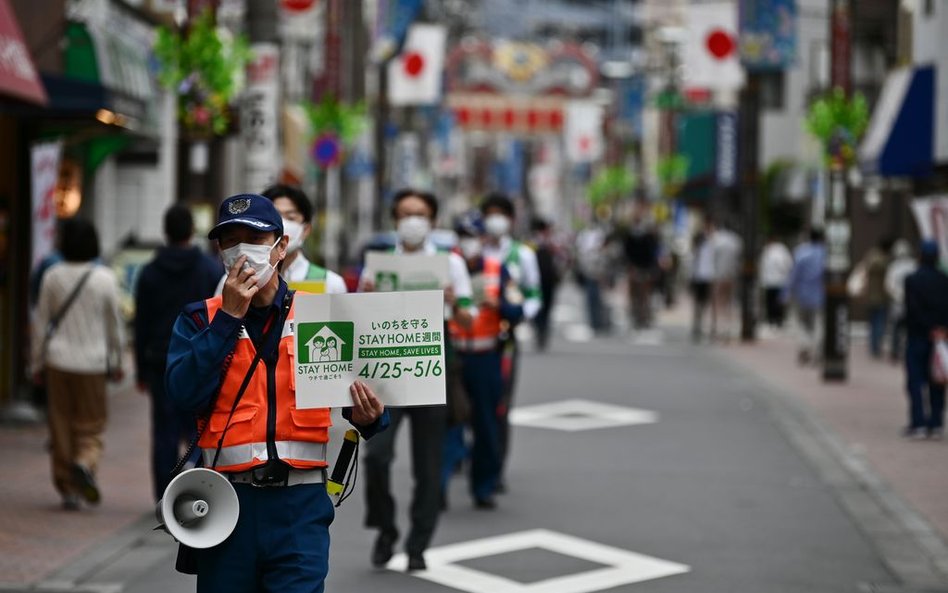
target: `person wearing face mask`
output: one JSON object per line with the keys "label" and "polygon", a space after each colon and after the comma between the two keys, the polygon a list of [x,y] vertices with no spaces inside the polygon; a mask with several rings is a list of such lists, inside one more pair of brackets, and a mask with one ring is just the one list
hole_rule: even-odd
{"label": "person wearing face mask", "polygon": [[[450,338],[460,361],[463,390],[468,399],[469,421],[473,436],[470,470],[470,488],[475,508],[487,510],[496,508],[494,497],[501,464],[499,426],[496,412],[503,393],[500,352],[498,346],[505,327],[516,324],[523,315],[523,301],[505,266],[498,260],[485,256],[482,249],[483,221],[478,212],[471,212],[461,217],[454,226],[459,238],[459,249],[466,262],[473,289],[473,302],[478,312],[468,327],[451,320],[449,324]],[[442,489],[446,497],[447,483],[454,468],[465,456],[464,424],[449,428],[445,442],[445,457],[442,468]]]}
{"label": "person wearing face mask", "polygon": [[[512,201],[504,194],[494,193],[487,196],[481,204],[480,209],[483,215],[486,232],[484,250],[486,256],[500,260],[508,269],[524,298],[523,309],[523,318],[531,322],[541,309],[542,303],[539,266],[535,252],[528,246],[512,238],[511,231],[514,218],[514,206]],[[500,346],[506,371],[504,378],[504,395],[498,409],[501,426],[501,476],[498,482],[497,492],[503,492],[506,488],[503,478],[503,465],[508,455],[510,430],[508,420],[508,414],[513,402],[519,359],[519,349],[512,327]]]}
{"label": "person wearing face mask", "polygon": [[[394,547],[399,535],[395,518],[395,502],[391,490],[390,475],[398,427],[406,416],[411,419],[411,444],[414,487],[411,508],[411,527],[405,542],[409,572],[427,568],[423,554],[430,542],[436,527],[440,506],[440,476],[442,460],[442,450],[447,419],[446,406],[441,405],[390,409],[392,428],[368,443],[364,460],[366,504],[365,526],[379,530],[371,555],[371,563],[377,567],[384,567],[394,555]],[[435,255],[438,249],[427,239],[439,212],[437,199],[430,193],[406,188],[396,193],[392,201],[392,213],[398,237],[394,252],[408,256]],[[471,282],[464,259],[452,252],[449,256],[450,285],[444,288],[444,297],[452,319],[463,326],[469,326],[472,319]],[[376,288],[369,272],[365,271],[360,282],[361,291],[372,291]],[[447,372],[451,373],[452,363],[450,343],[446,343],[445,356]]]}
{"label": "person wearing face mask", "polygon": [[[289,238],[286,257],[282,266],[281,275],[294,288],[296,283],[313,293],[308,283],[322,283],[324,294],[342,294],[347,292],[346,284],[340,275],[309,261],[303,253],[302,246],[312,230],[313,207],[305,193],[298,187],[280,184],[267,187],[261,195],[271,200],[282,218],[285,233]],[[226,279],[226,273],[219,282],[215,294],[220,295]]]}
{"label": "person wearing face mask", "polygon": [[[229,197],[221,203],[218,222],[207,237],[218,241],[227,273],[222,295],[187,305],[175,323],[167,356],[166,388],[177,408],[197,416],[202,428],[198,442],[205,466],[220,472],[232,482],[238,496],[240,511],[235,529],[225,541],[213,548],[192,551],[198,591],[238,591],[322,592],[328,569],[329,526],[334,518],[334,508],[325,488],[330,418],[329,409],[297,409],[295,400],[294,319],[294,294],[276,271],[286,257],[288,241],[279,212],[270,200],[254,193]],[[354,406],[343,409],[342,414],[366,439],[385,429],[389,421],[385,407],[368,386],[356,380],[349,388]]]}

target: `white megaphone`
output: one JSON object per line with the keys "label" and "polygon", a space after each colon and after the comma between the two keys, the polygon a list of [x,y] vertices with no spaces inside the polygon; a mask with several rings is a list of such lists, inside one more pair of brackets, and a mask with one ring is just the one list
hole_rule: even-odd
{"label": "white megaphone", "polygon": [[236,492],[226,477],[215,471],[205,468],[193,468],[179,474],[170,482],[156,508],[156,517],[160,524],[158,529],[163,529],[184,545],[198,549],[210,548],[223,542],[235,528],[239,514],[239,504]]}

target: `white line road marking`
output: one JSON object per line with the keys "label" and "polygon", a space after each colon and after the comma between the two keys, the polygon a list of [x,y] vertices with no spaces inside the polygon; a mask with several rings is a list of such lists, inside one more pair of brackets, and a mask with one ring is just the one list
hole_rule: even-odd
{"label": "white line road marking", "polygon": [[[690,572],[689,566],[617,548],[544,529],[536,529],[522,532],[486,538],[430,549],[425,553],[428,570],[409,573],[410,575],[470,593],[589,593],[628,584]],[[455,564],[460,561],[518,551],[532,548],[538,548],[608,566],[525,584],[502,577]],[[405,554],[399,554],[386,566],[391,570],[404,570],[408,562]]]}
{"label": "white line road marking", "polygon": [[511,410],[509,419],[512,424],[520,426],[527,426],[567,431],[577,431],[631,425],[651,424],[657,422],[659,417],[657,412],[580,399],[571,399],[558,402],[528,406],[520,406]]}

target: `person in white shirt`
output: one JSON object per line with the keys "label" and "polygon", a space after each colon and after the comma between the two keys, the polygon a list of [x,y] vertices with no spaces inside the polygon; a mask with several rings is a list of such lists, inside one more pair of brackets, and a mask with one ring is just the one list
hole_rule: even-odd
{"label": "person in white shirt", "polygon": [[48,418],[54,487],[62,497],[64,510],[79,510],[80,497],[93,506],[100,502],[100,494],[95,478],[104,447],[103,440],[107,417],[106,380],[119,381],[124,375],[122,367],[123,323],[119,313],[119,291],[116,276],[110,269],[97,263],[100,248],[96,229],[89,221],[67,218],[60,227],[60,248],[64,261],[51,267],[42,278],[32,340],[32,368],[35,382],[45,381],[48,389]]}
{"label": "person in white shirt", "polygon": [[[342,294],[348,292],[344,279],[337,273],[310,262],[303,253],[302,246],[312,230],[313,207],[308,197],[300,188],[291,185],[277,184],[267,188],[260,194],[271,200],[283,219],[284,231],[290,238],[285,259],[279,272],[290,287],[301,289],[307,292],[318,292],[314,287],[321,287],[323,294]],[[219,283],[215,294],[221,294],[226,277],[226,273]]]}
{"label": "person in white shirt", "polygon": [[[523,319],[531,322],[542,308],[542,297],[539,266],[535,252],[531,247],[514,239],[512,233],[515,211],[513,202],[504,194],[492,193],[485,198],[480,206],[484,221],[486,233],[483,248],[484,256],[500,261],[507,269],[513,281],[519,288],[523,301]],[[501,443],[501,472],[497,488],[500,493],[506,489],[503,470],[509,451],[509,428],[508,415],[513,403],[519,364],[519,347],[512,327],[501,346],[507,372],[504,377],[504,395],[499,407]]]}
{"label": "person in white shirt", "polygon": [[739,236],[729,229],[708,224],[709,240],[712,246],[714,262],[714,279],[712,285],[712,338],[726,342],[730,340],[735,329],[735,305],[737,278],[739,274],[743,244]]}
{"label": "person in white shirt", "polygon": [[793,264],[793,258],[789,248],[774,236],[770,236],[762,251],[759,264],[759,281],[764,292],[766,321],[773,328],[782,328],[785,320],[785,308],[781,298],[786,287]]}
{"label": "person in white shirt", "polygon": [[[441,505],[441,470],[444,439],[448,419],[446,406],[390,408],[391,422],[390,428],[366,443],[365,476],[366,510],[365,526],[379,530],[370,556],[374,567],[384,567],[394,554],[394,546],[399,536],[396,521],[395,502],[391,489],[391,469],[399,426],[407,416],[411,421],[411,447],[414,487],[411,505],[411,525],[405,543],[409,571],[424,570],[426,566],[423,554],[428,547],[436,527]],[[395,253],[410,255],[433,255],[439,252],[429,237],[439,212],[436,196],[424,191],[405,189],[396,193],[392,201],[392,213],[398,237]],[[470,325],[473,318],[472,284],[464,258],[455,253],[449,253],[449,273],[451,281],[444,291],[445,302],[453,319],[464,325]],[[372,271],[364,270],[360,283],[360,290],[370,292],[376,289]],[[448,339],[446,343],[446,365],[449,373],[452,366]]]}
{"label": "person in white shirt", "polygon": [[890,298],[890,317],[893,321],[890,352],[890,360],[895,363],[902,358],[902,347],[905,330],[905,299],[904,286],[905,278],[917,269],[918,264],[912,253],[912,249],[908,241],[900,239],[893,245],[893,258],[887,269],[885,279],[885,289]]}

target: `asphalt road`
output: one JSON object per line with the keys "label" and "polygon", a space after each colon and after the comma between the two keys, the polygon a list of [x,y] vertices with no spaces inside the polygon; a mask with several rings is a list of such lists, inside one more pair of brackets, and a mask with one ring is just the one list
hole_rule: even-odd
{"label": "asphalt road", "polygon": [[[689,343],[683,330],[662,329],[634,339],[612,337],[586,341],[581,331],[566,331],[575,341],[559,339],[548,354],[524,354],[517,404],[520,424],[514,430],[507,492],[494,512],[473,509],[464,476],[456,476],[428,558],[430,571],[409,575],[397,569],[376,571],[368,563],[374,533],[363,529],[362,488],[339,509],[332,531],[331,573],[326,589],[335,593],[464,591],[574,593],[583,591],[823,593],[896,590],[896,582],[862,527],[841,507],[835,492],[781,426],[780,415],[787,413],[760,382],[736,371],[717,354]],[[193,579],[173,573],[171,538],[156,532],[87,580],[89,586],[117,584],[130,593],[167,593],[193,590]],[[406,430],[402,430],[395,467],[395,489],[404,528],[411,487]]]}

